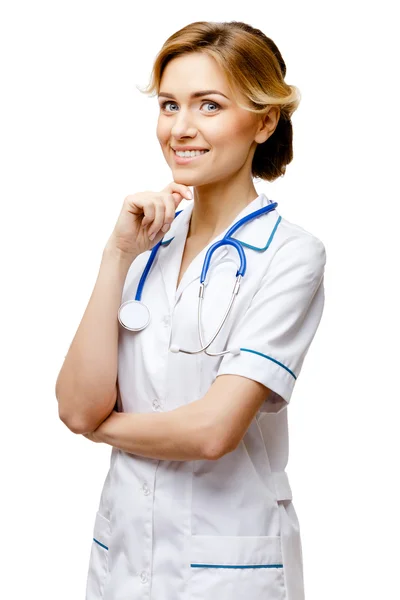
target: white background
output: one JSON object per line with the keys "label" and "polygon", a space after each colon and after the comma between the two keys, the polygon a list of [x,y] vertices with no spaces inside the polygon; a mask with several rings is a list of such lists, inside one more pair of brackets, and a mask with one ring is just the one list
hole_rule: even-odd
{"label": "white background", "polygon": [[399,598],[399,391],[398,320],[399,230],[399,149],[398,23],[394,17],[395,2],[310,2],[148,3],[71,0],[67,2],[3,2],[0,10],[1,92],[0,97],[1,205],[0,228],[2,287],[1,299],[2,463],[2,570],[0,596],[11,600],[32,597],[62,600],[83,598],[95,515],[112,448],[71,433],[59,419],[54,389],[57,375],[87,304],[98,273],[102,250],[113,228],[125,196],[146,189],[162,189],[172,178],[155,135],[158,102],[137,90],[147,84],[155,55],[169,35],[194,20],[224,21],[241,20],[259,28],[276,42],[287,65],[286,81],[299,87],[303,97],[294,118],[294,158],[284,177],[273,183],[256,182],[256,189],[279,203],[279,213],[321,238],[327,250],[325,312],[292,397],[289,410],[290,442],[289,477],[301,526],[307,600]]}

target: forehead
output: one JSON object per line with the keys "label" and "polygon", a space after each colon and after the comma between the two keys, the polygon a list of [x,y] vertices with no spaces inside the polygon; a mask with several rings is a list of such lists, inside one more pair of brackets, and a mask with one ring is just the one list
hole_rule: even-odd
{"label": "forehead", "polygon": [[160,91],[185,95],[203,89],[217,89],[229,97],[231,94],[229,84],[223,71],[213,58],[205,54],[196,52],[179,56],[171,60],[167,65],[163,73],[160,83]]}

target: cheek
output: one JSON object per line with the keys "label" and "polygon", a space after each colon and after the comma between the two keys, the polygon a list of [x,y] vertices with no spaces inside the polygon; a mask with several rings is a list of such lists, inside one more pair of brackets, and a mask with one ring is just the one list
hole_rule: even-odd
{"label": "cheek", "polygon": [[233,139],[238,140],[245,141],[247,142],[252,133],[252,128],[249,122],[237,120],[230,124],[230,135]]}
{"label": "cheek", "polygon": [[247,120],[235,118],[231,118],[227,119],[219,119],[217,123],[215,118],[207,133],[203,128],[204,134],[211,146],[220,147],[229,147],[237,151],[238,144],[249,142],[249,137],[252,132],[251,126]]}
{"label": "cheek", "polygon": [[160,143],[165,142],[169,139],[170,135],[169,128],[159,119],[157,123],[156,134],[157,137]]}

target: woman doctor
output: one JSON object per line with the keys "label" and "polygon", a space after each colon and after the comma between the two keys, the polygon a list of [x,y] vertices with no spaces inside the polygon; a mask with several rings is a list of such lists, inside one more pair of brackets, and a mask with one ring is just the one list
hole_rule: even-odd
{"label": "woman doctor", "polygon": [[[300,102],[297,88],[284,82],[286,66],[276,44],[259,30],[240,22],[195,22],[172,34],[156,57],[149,91],[157,93],[159,105],[157,137],[174,180],[161,191],[145,191],[126,196],[117,222],[105,246],[94,290],[58,377],[56,387],[60,418],[72,431],[112,447],[110,466],[95,516],[85,600],[304,600],[304,585],[299,525],[285,468],[288,460],[287,409],[296,380],[323,313],[325,249],[319,238],[281,216],[270,198],[254,189],[254,176],[270,182],[283,175],[292,157],[292,114]],[[237,242],[217,244],[210,258],[201,301],[198,294],[203,266],[212,245],[227,238]],[[238,293],[231,294],[242,260],[236,246],[243,248],[245,261]],[[146,316],[131,313],[124,321],[120,307],[140,304]],[[183,199],[191,199],[190,185],[194,196],[179,213],[176,209]]]}

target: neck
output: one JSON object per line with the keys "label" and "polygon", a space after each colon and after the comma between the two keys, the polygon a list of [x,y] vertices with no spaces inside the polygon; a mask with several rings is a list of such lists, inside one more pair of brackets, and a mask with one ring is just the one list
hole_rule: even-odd
{"label": "neck", "polygon": [[252,181],[247,181],[240,185],[235,181],[231,186],[221,182],[208,184],[204,186],[198,186],[194,187],[194,203],[188,233],[188,238],[196,237],[197,239],[210,240],[217,236],[224,231],[240,212],[259,195]]}

